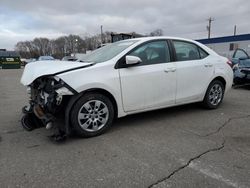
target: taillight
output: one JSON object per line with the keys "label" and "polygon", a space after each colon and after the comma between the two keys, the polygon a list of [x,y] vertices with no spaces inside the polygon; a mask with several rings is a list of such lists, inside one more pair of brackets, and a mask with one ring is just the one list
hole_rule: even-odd
{"label": "taillight", "polygon": [[228,59],[227,63],[232,69],[233,67],[233,63],[229,60]]}

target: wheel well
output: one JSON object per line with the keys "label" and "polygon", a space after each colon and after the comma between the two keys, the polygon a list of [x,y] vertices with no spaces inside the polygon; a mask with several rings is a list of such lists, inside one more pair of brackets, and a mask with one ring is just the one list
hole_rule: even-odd
{"label": "wheel well", "polygon": [[226,85],[226,82],[224,78],[220,76],[217,77],[212,80],[213,81],[218,80],[222,82],[224,86],[225,89]]}
{"label": "wheel well", "polygon": [[[226,82],[224,78],[220,76],[219,76],[217,77],[216,77],[211,81],[207,87],[206,92],[207,92],[208,89],[210,84],[214,81],[217,80],[221,81],[224,87],[225,90],[226,86]],[[205,94],[203,97],[203,101],[206,95],[206,93]]]}
{"label": "wheel well", "polygon": [[117,118],[118,114],[118,110],[117,103],[115,99],[111,93],[103,89],[97,88],[92,88],[94,89],[89,89],[83,92],[83,94],[92,92],[99,93],[109,98],[113,105],[115,114],[114,114],[115,116],[113,117]]}

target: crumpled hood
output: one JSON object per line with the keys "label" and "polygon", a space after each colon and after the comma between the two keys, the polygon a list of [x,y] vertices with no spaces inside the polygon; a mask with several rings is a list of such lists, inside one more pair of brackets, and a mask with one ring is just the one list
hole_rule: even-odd
{"label": "crumpled hood", "polygon": [[25,66],[23,74],[21,78],[21,83],[24,85],[28,85],[32,83],[33,81],[39,77],[47,75],[51,75],[62,72],[66,71],[70,71],[71,69],[84,68],[84,67],[92,65],[91,63],[76,62],[68,61],[36,61],[38,62],[33,62],[28,64]]}

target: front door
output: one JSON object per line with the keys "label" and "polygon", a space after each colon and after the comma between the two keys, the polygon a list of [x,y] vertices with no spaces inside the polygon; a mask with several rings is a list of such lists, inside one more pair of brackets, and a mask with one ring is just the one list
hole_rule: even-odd
{"label": "front door", "polygon": [[175,104],[176,84],[176,70],[175,63],[170,61],[170,54],[168,45],[165,40],[157,40],[141,45],[133,50],[127,55],[136,56],[140,58],[142,62],[136,66],[124,68],[119,69],[119,71],[121,82],[122,96],[124,109],[126,112],[147,109],[167,106]]}

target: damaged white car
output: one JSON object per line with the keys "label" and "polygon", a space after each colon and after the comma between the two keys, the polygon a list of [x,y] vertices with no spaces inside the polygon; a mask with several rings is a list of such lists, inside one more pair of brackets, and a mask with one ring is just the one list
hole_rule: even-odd
{"label": "damaged white car", "polygon": [[112,125],[113,120],[126,115],[183,104],[197,102],[202,102],[207,107],[211,109],[217,108],[221,104],[225,92],[231,88],[233,77],[233,73],[230,66],[231,62],[227,59],[220,56],[210,49],[203,45],[195,41],[180,38],[166,37],[146,37],[120,41],[100,48],[87,55],[83,59],[76,62],[52,61],[40,61],[28,64],[25,68],[20,82],[27,87],[27,91],[30,96],[29,104],[23,108],[24,116],[22,120],[23,127],[27,130],[32,130],[39,127],[51,128],[56,125],[56,121],[60,118],[63,118],[65,123],[57,125],[60,134],[58,136],[59,139],[68,135],[73,131],[84,137],[90,137],[99,135],[105,131]]}

